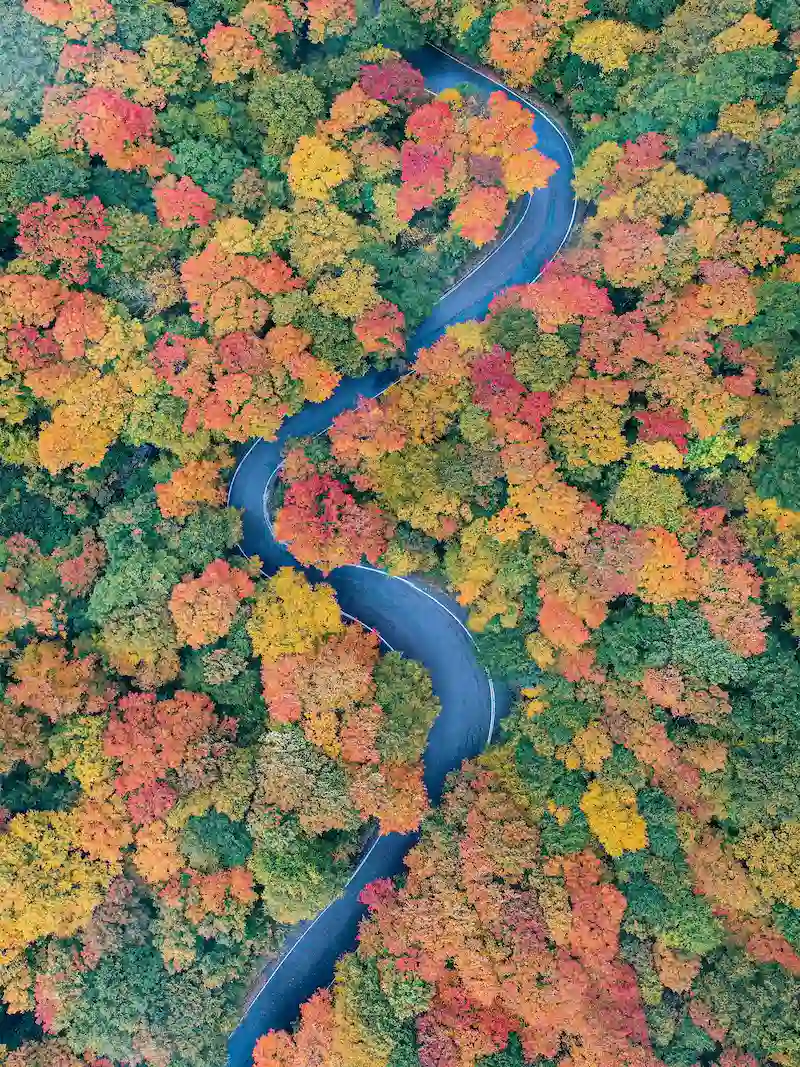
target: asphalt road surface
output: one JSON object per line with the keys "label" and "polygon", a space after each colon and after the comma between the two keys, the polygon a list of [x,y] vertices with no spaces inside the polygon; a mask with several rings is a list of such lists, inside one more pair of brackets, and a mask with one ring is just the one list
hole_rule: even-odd
{"label": "asphalt road surface", "polygon": [[[433,802],[438,802],[446,775],[486,746],[498,719],[507,709],[507,691],[494,685],[476,660],[463,609],[439,590],[389,576],[373,568],[349,566],[337,569],[326,579],[335,589],[342,609],[378,631],[388,645],[423,663],[431,673],[434,688],[443,708],[432,728],[424,757],[426,785]],[[260,1034],[293,1024],[302,1002],[332,979],[336,959],[354,945],[358,924],[365,911],[357,896],[369,881],[398,874],[416,835],[389,834],[378,838],[366,852],[343,894],[313,920],[296,926],[282,958],[264,972],[261,989],[229,1041],[229,1067],[249,1067],[253,1047]],[[528,197],[523,213],[493,253],[444,297],[407,343],[409,354],[433,343],[448,325],[484,316],[494,295],[505,287],[534,280],[565,243],[575,218],[575,200],[571,186],[573,171],[571,151],[562,130],[541,112],[526,103],[535,116],[539,150],[560,163],[547,188]],[[338,413],[355,405],[360,396],[375,396],[398,376],[392,372],[372,372],[360,378],[344,380],[326,403],[308,405],[284,424],[275,442],[255,441],[242,459],[229,486],[229,503],[243,511],[243,552],[259,555],[268,574],[285,565],[298,566],[290,553],[273,538],[265,513],[265,498],[270,480],[280,464],[282,446],[288,438],[315,434],[327,428]],[[425,74],[426,84],[433,92],[468,81],[488,91],[501,88],[514,97],[513,91],[440,51],[429,47],[408,58]],[[322,577],[309,570],[312,581]]]}

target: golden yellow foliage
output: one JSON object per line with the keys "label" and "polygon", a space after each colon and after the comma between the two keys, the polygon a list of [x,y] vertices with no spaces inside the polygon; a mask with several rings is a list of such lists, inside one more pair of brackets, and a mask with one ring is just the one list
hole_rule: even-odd
{"label": "golden yellow foliage", "polygon": [[603,197],[598,203],[597,219],[627,218],[633,221],[647,222],[658,227],[665,216],[681,216],[688,205],[692,204],[706,189],[705,183],[693,175],[684,173],[671,161],[657,169],[647,172],[647,178],[632,188],[622,189],[612,195]]}
{"label": "golden yellow foliage", "polygon": [[625,420],[625,412],[617,405],[602,396],[582,395],[578,394],[567,398],[556,397],[555,409],[548,422],[558,447],[564,454],[567,467],[580,468],[590,465],[603,466],[621,459],[628,453],[628,445],[622,432],[622,425]]}
{"label": "golden yellow foliage", "polygon": [[625,785],[609,786],[596,779],[589,786],[581,798],[580,805],[592,832],[611,856],[619,856],[625,851],[636,851],[647,847],[646,823],[636,810],[636,795],[633,789]]}
{"label": "golden yellow foliage", "polygon": [[651,35],[632,23],[622,22],[612,19],[597,19],[581,23],[570,45],[570,50],[581,57],[584,61],[595,63],[605,72],[628,68],[630,56],[645,49],[651,40]]}
{"label": "golden yellow foliage", "polygon": [[717,35],[712,41],[713,48],[718,53],[724,53],[752,47],[771,47],[777,41],[779,34],[769,20],[761,18],[749,11],[735,24]]}
{"label": "golden yellow foliage", "polygon": [[739,102],[728,104],[720,110],[717,126],[719,131],[729,133],[743,140],[752,142],[757,141],[766,130],[780,124],[783,114],[778,111],[763,111],[759,109],[755,101],[751,99],[746,99]]}
{"label": "golden yellow foliage", "polygon": [[615,169],[616,165],[623,156],[623,150],[620,145],[613,141],[607,141],[602,143],[590,153],[583,165],[577,168],[573,180],[573,187],[577,196],[582,199],[591,200],[597,197]]}
{"label": "golden yellow foliage", "polygon": [[107,716],[80,715],[71,717],[62,723],[58,731],[50,740],[51,757],[47,763],[47,769],[57,774],[68,770],[70,776],[76,779],[87,797],[105,798],[113,791],[114,761],[105,754],[103,743],[104,732],[107,724]]}
{"label": "golden yellow foliage", "polygon": [[12,959],[34,941],[49,936],[69,937],[83,925],[103,898],[110,881],[119,871],[119,863],[91,859],[85,850],[80,822],[70,812],[30,811],[12,818],[0,839],[0,898],[3,904],[0,914],[0,965]]}
{"label": "golden yellow foliage", "polygon": [[312,301],[324,309],[344,318],[356,319],[361,317],[365,312],[377,306],[381,299],[376,287],[378,282],[377,270],[371,265],[354,259],[336,275],[330,274],[322,277],[311,294]]}
{"label": "golden yellow foliage", "polygon": [[267,662],[274,662],[284,654],[300,654],[311,651],[323,636],[341,632],[344,626],[333,589],[325,584],[312,586],[301,572],[284,566],[258,590],[252,614],[247,626],[255,654]]}
{"label": "golden yellow foliage", "polygon": [[800,822],[787,822],[775,828],[770,828],[757,825],[750,826],[737,840],[733,848],[734,855],[745,862],[751,879],[761,893],[770,901],[780,901],[795,909],[800,908]]}
{"label": "golden yellow foliage", "polygon": [[86,376],[67,393],[66,402],[55,407],[50,422],[45,424],[40,433],[38,445],[40,462],[52,475],[70,466],[75,465],[83,469],[97,465],[101,462],[107,450],[117,437],[125,421],[125,392],[116,376],[94,373]]}
{"label": "golden yellow foliage", "polygon": [[455,340],[461,352],[481,351],[485,345],[486,337],[484,325],[474,320],[449,326],[446,330],[446,336]]}
{"label": "golden yellow foliage", "polygon": [[631,451],[631,467],[638,465],[668,469],[677,469],[682,467],[684,463],[684,456],[673,442],[664,440],[648,442],[636,442]]}
{"label": "golden yellow foliage", "polygon": [[327,267],[342,267],[349,261],[350,255],[360,244],[361,236],[357,220],[331,203],[311,203],[307,210],[298,209],[292,217],[289,247],[292,265],[307,279],[313,279]]}
{"label": "golden yellow foliage", "polygon": [[582,766],[587,770],[596,773],[600,771],[605,760],[611,756],[613,747],[611,740],[602,728],[594,723],[590,723],[587,727],[575,734],[572,740],[572,744],[580,756]]}
{"label": "golden yellow foliage", "polygon": [[231,216],[214,223],[213,228],[215,242],[226,252],[234,254],[249,254],[254,251],[255,237],[255,230],[253,224],[243,217]]}
{"label": "golden yellow foliage", "polygon": [[753,494],[745,500],[746,513],[741,526],[745,542],[749,550],[764,560],[769,574],[766,584],[768,594],[786,605],[791,615],[789,626],[793,634],[800,634],[800,526],[800,511],[781,508],[775,498],[761,499]]}
{"label": "golden yellow foliage", "polygon": [[267,211],[258,224],[253,235],[254,250],[258,254],[266,254],[276,251],[276,244],[290,232],[292,218],[292,213],[284,209],[278,208],[272,208]]}
{"label": "golden yellow foliage", "polygon": [[350,178],[353,172],[353,164],[346,152],[332,148],[329,144],[320,137],[304,135],[299,138],[294,151],[288,161],[288,178],[290,187],[296,196],[325,201],[329,199],[332,189]]}

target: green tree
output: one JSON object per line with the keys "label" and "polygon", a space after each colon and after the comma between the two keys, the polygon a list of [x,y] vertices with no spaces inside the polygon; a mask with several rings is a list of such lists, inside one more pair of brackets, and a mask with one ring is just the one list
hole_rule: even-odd
{"label": "green tree", "polygon": [[378,662],[373,673],[375,684],[375,700],[385,712],[376,741],[376,746],[382,759],[388,762],[410,763],[420,758],[425,746],[429,730],[441,708],[438,698],[434,696],[429,673],[418,662],[404,658],[399,652],[388,652]]}
{"label": "green tree", "polygon": [[181,836],[181,848],[188,860],[191,867],[197,870],[208,871],[245,865],[252,850],[252,838],[244,825],[234,821],[214,808],[202,816],[190,816]]}
{"label": "green tree", "polygon": [[283,157],[288,155],[301,135],[313,132],[316,121],[324,117],[326,110],[326,101],[312,79],[299,71],[288,71],[256,81],[251,90],[248,103],[249,114],[266,136],[264,147],[267,154]]}

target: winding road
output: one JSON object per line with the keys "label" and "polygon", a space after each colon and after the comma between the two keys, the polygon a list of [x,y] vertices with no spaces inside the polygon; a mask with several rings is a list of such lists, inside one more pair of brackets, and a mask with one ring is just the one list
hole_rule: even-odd
{"label": "winding road", "polygon": [[[426,665],[443,708],[432,728],[424,756],[425,782],[432,802],[439,802],[446,774],[486,746],[497,720],[507,709],[507,692],[497,691],[476,658],[462,608],[440,591],[366,566],[346,566],[328,576],[343,610],[379,632],[387,645]],[[432,46],[408,57],[434,92],[468,81],[489,92],[499,87],[535,113],[539,149],[560,164],[547,188],[528,196],[524,211],[494,251],[440,299],[432,313],[407,341],[410,355],[433,343],[448,325],[484,316],[495,293],[508,286],[534,280],[565,243],[575,220],[576,204],[571,185],[574,160],[565,134],[549,116],[499,82]],[[341,895],[312,921],[296,925],[283,956],[264,973],[262,986],[229,1041],[229,1067],[249,1067],[255,1040],[269,1029],[286,1028],[297,1018],[300,1004],[318,988],[330,982],[337,957],[352,947],[364,909],[357,897],[367,882],[399,873],[416,835],[387,834],[374,840]],[[399,376],[388,370],[343,381],[328,402],[307,405],[285,423],[275,441],[256,440],[239,463],[229,487],[228,502],[243,512],[243,554],[259,555],[268,574],[285,565],[298,566],[289,552],[275,540],[265,513],[268,484],[281,463],[281,449],[288,438],[317,434],[327,428],[338,413],[355,405],[359,397],[378,395]],[[321,577],[316,571],[308,572],[313,581]]]}

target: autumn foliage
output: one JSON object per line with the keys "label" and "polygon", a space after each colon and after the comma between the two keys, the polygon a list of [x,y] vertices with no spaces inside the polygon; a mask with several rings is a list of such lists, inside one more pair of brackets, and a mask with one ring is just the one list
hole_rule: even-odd
{"label": "autumn foliage", "polygon": [[102,202],[96,196],[87,201],[76,199],[62,201],[56,196],[49,196],[45,201],[30,205],[19,217],[19,230],[17,241],[21,251],[45,266],[58,262],[62,281],[80,284],[87,282],[89,277],[87,267],[93,262],[96,267],[102,267],[101,254],[102,242],[111,232],[105,221]]}
{"label": "autumn foliage", "polygon": [[207,566],[197,579],[184,580],[172,590],[169,606],[176,628],[176,635],[179,642],[194,648],[214,642],[227,634],[242,600],[252,595],[254,587],[250,578],[244,573],[231,568],[224,560],[217,560]]}
{"label": "autumn foliage", "polygon": [[[408,835],[405,871],[366,886],[358,941],[290,1030],[263,1034],[254,1050],[255,1067],[798,1067],[800,970],[800,668],[800,318],[797,191],[798,19],[793,3],[540,0],[286,0],[153,0],[16,0],[3,6],[0,84],[0,638],[0,1062],[9,1067],[218,1067],[266,960],[279,960],[290,925],[310,921],[342,891],[375,832]],[[324,575],[348,564],[376,567],[453,599],[505,713],[481,756],[454,768],[432,812],[423,757],[440,705],[428,672],[343,611]],[[262,507],[242,515],[228,489],[236,457],[257,437],[282,444],[281,466]],[[425,39],[493,72],[494,85],[467,68],[457,88],[409,62]],[[241,555],[262,519],[303,571]],[[317,403],[329,431],[304,439],[287,419]],[[568,242],[540,275],[569,218],[568,181],[581,201]],[[518,241],[458,286],[524,215]],[[567,127],[574,169],[547,156]],[[430,312],[449,289],[439,314],[466,319],[435,335]],[[494,293],[480,287],[506,265],[517,280]]]}
{"label": "autumn foliage", "polygon": [[[484,320],[459,324],[419,355],[409,376],[333,420],[325,447],[303,440],[285,457],[283,505],[276,512],[282,538],[309,547],[307,513],[324,514],[330,485],[395,525],[380,561],[402,574],[435,566],[466,610],[483,662],[516,685],[520,696],[499,743],[452,781],[440,814],[428,821],[399,886],[383,880],[367,888],[357,951],[339,961],[334,988],[310,1003],[296,1034],[263,1037],[254,1059],[295,1065],[308,1047],[332,1065],[346,1048],[358,1063],[395,1063],[410,1041],[422,1065],[522,1062],[568,1053],[569,1062],[669,1064],[677,1048],[712,1048],[726,1064],[751,1048],[782,1057],[793,1044],[793,1030],[769,1031],[771,1008],[758,989],[768,971],[791,998],[800,968],[793,917],[797,874],[791,830],[798,807],[781,779],[792,776],[797,731],[789,724],[798,678],[796,656],[772,624],[768,598],[798,617],[792,582],[797,531],[792,429],[782,453],[764,441],[795,419],[793,373],[759,331],[767,283],[757,264],[779,271],[786,244],[779,229],[737,222],[729,202],[676,162],[668,139],[651,133],[590,151],[575,180],[598,202],[576,245],[534,281],[496,295]],[[437,195],[449,172],[434,152],[420,154],[412,196]],[[732,47],[767,31],[748,20],[714,47]],[[765,720],[788,739],[767,769]],[[420,143],[446,115],[430,110],[415,130]],[[772,706],[769,686],[785,673],[789,696]],[[583,34],[577,47],[588,55],[602,37]],[[327,545],[319,538],[316,561],[327,565]],[[748,1024],[733,1022],[747,1001]],[[628,35],[616,44],[650,47]],[[766,447],[769,467],[753,458]]]}

